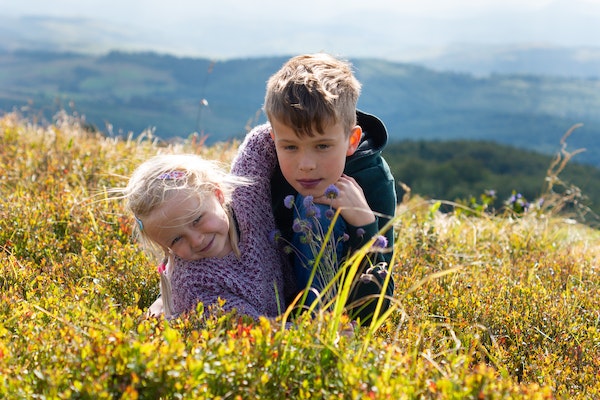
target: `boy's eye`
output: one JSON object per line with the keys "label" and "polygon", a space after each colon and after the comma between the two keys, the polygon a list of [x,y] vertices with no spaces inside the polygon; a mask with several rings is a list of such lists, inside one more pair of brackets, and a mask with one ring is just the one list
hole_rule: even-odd
{"label": "boy's eye", "polygon": [[293,145],[288,145],[283,147],[284,149],[284,150],[288,151],[292,151],[297,149],[297,146]]}
{"label": "boy's eye", "polygon": [[318,144],[317,147],[320,150],[325,150],[329,148],[331,146],[327,144]]}

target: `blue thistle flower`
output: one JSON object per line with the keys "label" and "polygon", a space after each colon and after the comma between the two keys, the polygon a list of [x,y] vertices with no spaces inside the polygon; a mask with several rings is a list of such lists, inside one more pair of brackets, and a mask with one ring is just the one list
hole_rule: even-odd
{"label": "blue thistle flower", "polygon": [[386,237],[382,235],[378,235],[376,238],[374,244],[373,242],[373,247],[376,248],[380,249],[384,249],[387,247],[388,243],[388,241]]}
{"label": "blue thistle flower", "polygon": [[315,219],[319,219],[321,216],[321,209],[315,205],[313,204],[311,208],[307,210],[307,216],[317,218]]}
{"label": "blue thistle flower", "polygon": [[276,245],[281,238],[281,232],[278,230],[274,230],[270,232],[269,237],[270,242]]}
{"label": "blue thistle flower", "polygon": [[304,208],[308,210],[309,209],[314,206],[314,199],[312,195],[309,195],[305,197],[304,196],[303,203]]}
{"label": "blue thistle flower", "polygon": [[325,214],[326,218],[330,220],[333,219],[335,213],[333,209],[331,209],[331,208],[327,210]]}
{"label": "blue thistle flower", "polygon": [[284,206],[289,209],[291,209],[294,205],[294,197],[293,195],[289,195],[284,198]]}
{"label": "blue thistle flower", "polygon": [[297,233],[301,232],[302,230],[302,225],[301,221],[297,218],[295,218],[293,223],[292,228],[293,231]]}
{"label": "blue thistle flower", "polygon": [[325,191],[325,196],[330,199],[334,199],[338,197],[339,195],[339,190],[335,185],[331,184],[332,185],[329,185]]}

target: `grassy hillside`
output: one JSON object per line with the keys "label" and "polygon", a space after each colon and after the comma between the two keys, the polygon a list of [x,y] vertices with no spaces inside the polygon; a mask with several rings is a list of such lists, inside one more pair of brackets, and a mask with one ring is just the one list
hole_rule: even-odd
{"label": "grassy hillside", "polygon": [[542,209],[496,215],[485,213],[438,213],[439,204],[423,200],[415,194],[398,206],[395,227],[398,235],[392,271],[396,286],[392,312],[388,317],[349,335],[341,313],[317,315],[314,320],[301,319],[285,327],[278,321],[251,322],[231,314],[203,315],[203,308],[172,322],[144,317],[144,311],[157,295],[156,261],[148,259],[131,240],[131,223],[120,202],[109,198],[107,188],[122,186],[135,166],[157,152],[192,152],[228,161],[234,155],[236,143],[206,147],[192,140],[170,145],[148,138],[111,139],[86,130],[80,121],[62,113],[52,126],[42,127],[11,114],[0,118],[0,389],[0,398],[39,398],[223,398],[353,398],[380,399],[395,398],[584,399],[600,397],[600,339],[600,233],[557,214],[562,198],[555,198]]}
{"label": "grassy hillside", "polygon": [[[0,112],[19,109],[31,116],[50,120],[56,112],[66,108],[86,116],[88,122],[105,133],[126,135],[131,131],[136,135],[149,128],[162,138],[186,137],[195,132],[207,135],[207,143],[243,136],[246,126],[264,121],[261,111],[266,81],[288,57],[241,59],[212,61],[207,59],[181,58],[150,53],[126,53],[114,52],[101,56],[36,52],[0,53]],[[354,59],[357,78],[364,84],[359,104],[360,108],[378,115],[387,125],[391,141],[410,140],[485,140],[553,155],[563,133],[576,122],[585,124],[572,139],[571,145],[589,150],[578,158],[582,162],[600,166],[600,117],[597,111],[600,107],[600,81],[596,79],[563,78],[547,76],[503,75],[476,77],[472,75],[433,71],[419,66],[376,59]]]}

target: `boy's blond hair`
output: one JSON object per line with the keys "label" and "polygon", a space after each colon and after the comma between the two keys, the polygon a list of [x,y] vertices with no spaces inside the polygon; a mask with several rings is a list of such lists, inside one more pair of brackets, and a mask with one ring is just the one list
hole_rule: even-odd
{"label": "boy's blond hair", "polygon": [[350,135],[351,130],[356,124],[356,107],[361,88],[361,84],[355,77],[352,70],[352,65],[347,61],[339,59],[324,53],[316,53],[296,56],[287,61],[280,70],[270,77],[267,84],[264,109],[269,120],[275,119],[281,123],[294,129],[297,136],[314,136],[314,132],[323,133],[325,126],[342,123],[346,134]]}

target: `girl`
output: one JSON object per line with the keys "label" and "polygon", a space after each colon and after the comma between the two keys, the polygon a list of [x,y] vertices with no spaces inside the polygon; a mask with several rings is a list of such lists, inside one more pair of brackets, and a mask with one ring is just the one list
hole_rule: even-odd
{"label": "girl", "polygon": [[280,313],[278,298],[283,300],[283,258],[269,239],[269,234],[276,228],[270,204],[270,167],[248,157],[239,157],[234,161],[230,175],[215,162],[206,160],[196,155],[158,155],[140,165],[134,172],[125,191],[128,208],[136,220],[135,228],[142,243],[147,248],[165,255],[159,270],[161,277],[161,299],[151,307],[150,313],[155,313],[161,301],[165,317],[172,318],[184,312],[193,310],[200,301],[207,307],[218,302],[219,298],[225,300],[223,307],[227,311],[234,309],[243,314],[256,318],[260,316],[275,317]]}

